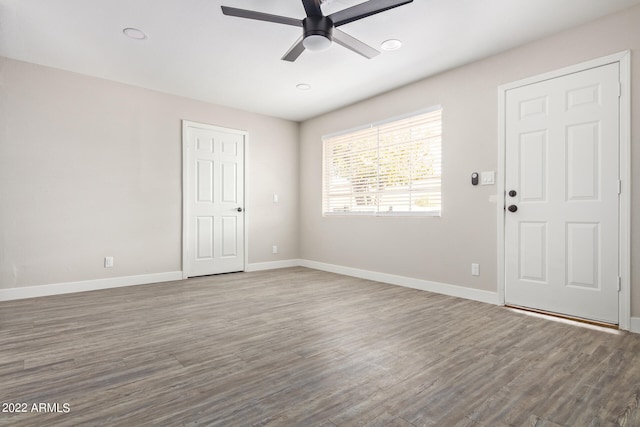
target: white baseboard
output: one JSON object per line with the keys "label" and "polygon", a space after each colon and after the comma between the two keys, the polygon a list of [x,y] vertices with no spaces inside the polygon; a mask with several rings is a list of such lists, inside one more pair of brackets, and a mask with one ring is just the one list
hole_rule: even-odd
{"label": "white baseboard", "polygon": [[[442,294],[493,304],[499,304],[497,293],[419,279],[371,271],[301,259],[286,260],[247,264],[246,272],[252,272],[300,266],[355,277]],[[77,292],[172,281],[183,280],[182,271],[171,272],[121,277],[27,287],[0,289],[0,301],[4,301]],[[640,318],[632,318],[632,331],[640,332]]]}
{"label": "white baseboard", "polygon": [[306,260],[300,260],[300,265],[304,267],[346,275],[401,286],[432,292],[497,305],[499,305],[498,293],[459,286],[435,282],[419,279],[365,270]]}
{"label": "white baseboard", "polygon": [[289,259],[291,260],[286,260],[267,262],[256,263],[252,263],[247,265],[245,271],[247,272],[251,272],[268,270],[284,268],[301,266],[301,260],[295,259]]}
{"label": "white baseboard", "polygon": [[[252,272],[300,266],[355,277],[442,294],[496,305],[500,305],[497,293],[454,285],[395,275],[301,259],[286,260],[247,264],[246,272]],[[101,279],[6,289],[0,289],[0,301],[6,301],[38,297],[121,287],[182,280],[182,271],[169,272]],[[629,331],[635,333],[640,333],[640,317],[631,317]]]}
{"label": "white baseboard", "polygon": [[0,289],[0,301],[5,301],[37,297],[88,291],[129,286],[171,281],[178,280],[182,280],[182,271],[169,272],[109,278],[83,281],[14,288]]}

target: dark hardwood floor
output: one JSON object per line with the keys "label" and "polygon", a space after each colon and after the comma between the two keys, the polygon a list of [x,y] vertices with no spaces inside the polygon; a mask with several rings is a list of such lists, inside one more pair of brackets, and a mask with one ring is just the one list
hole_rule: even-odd
{"label": "dark hardwood floor", "polygon": [[375,426],[640,426],[640,335],[581,327],[514,312],[506,308],[302,268],[222,275],[173,282],[0,303],[0,409],[16,409],[7,403],[27,403],[27,413],[0,413],[0,426],[96,426],[336,426],[369,425]]}

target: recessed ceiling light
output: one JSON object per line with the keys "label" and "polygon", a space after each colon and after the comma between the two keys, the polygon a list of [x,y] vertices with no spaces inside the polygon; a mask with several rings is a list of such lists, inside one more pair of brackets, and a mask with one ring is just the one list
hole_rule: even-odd
{"label": "recessed ceiling light", "polygon": [[132,27],[123,29],[123,32],[127,37],[138,40],[143,40],[147,39],[147,35],[142,31],[136,28],[130,28]]}
{"label": "recessed ceiling light", "polygon": [[305,91],[311,89],[311,85],[310,84],[302,83],[301,84],[297,84],[296,87],[297,89]]}
{"label": "recessed ceiling light", "polygon": [[390,39],[381,43],[381,49],[385,50],[386,51],[391,51],[400,49],[402,45],[402,41],[395,39]]}

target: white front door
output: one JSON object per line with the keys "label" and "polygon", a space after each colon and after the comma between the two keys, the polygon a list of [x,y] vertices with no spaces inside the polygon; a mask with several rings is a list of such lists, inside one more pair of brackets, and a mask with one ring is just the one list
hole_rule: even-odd
{"label": "white front door", "polygon": [[506,92],[506,155],[505,188],[506,192],[505,231],[505,300],[507,304],[529,307],[614,324],[618,323],[619,246],[618,241],[619,207],[619,64],[615,63],[512,89]]}
{"label": "white front door", "polygon": [[185,149],[183,155],[186,157],[184,179],[185,226],[184,231],[186,239],[184,246],[185,276],[189,277],[239,271],[244,270],[244,158],[245,133],[189,122],[183,122],[183,130]]}

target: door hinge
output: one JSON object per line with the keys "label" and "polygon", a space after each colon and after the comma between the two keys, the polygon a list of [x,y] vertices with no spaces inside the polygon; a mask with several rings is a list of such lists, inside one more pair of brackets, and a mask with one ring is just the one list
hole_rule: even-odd
{"label": "door hinge", "polygon": [[622,191],[622,181],[620,180],[618,180],[618,194],[620,195]]}
{"label": "door hinge", "polygon": [[622,288],[621,283],[621,277],[618,277],[617,287],[617,291],[620,292],[621,290],[621,286]]}
{"label": "door hinge", "polygon": [[622,84],[623,83],[619,82],[618,89],[618,97],[621,97],[622,93]]}

